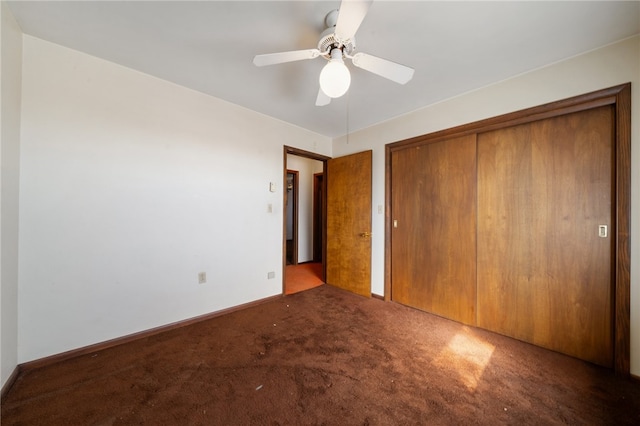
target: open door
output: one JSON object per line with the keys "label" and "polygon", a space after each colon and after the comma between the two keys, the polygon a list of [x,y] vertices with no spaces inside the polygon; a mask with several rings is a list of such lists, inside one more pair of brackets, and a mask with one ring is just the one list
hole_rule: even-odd
{"label": "open door", "polygon": [[326,255],[326,283],[367,297],[371,297],[371,218],[372,150],[328,160],[326,172],[327,200],[326,228],[327,232]]}

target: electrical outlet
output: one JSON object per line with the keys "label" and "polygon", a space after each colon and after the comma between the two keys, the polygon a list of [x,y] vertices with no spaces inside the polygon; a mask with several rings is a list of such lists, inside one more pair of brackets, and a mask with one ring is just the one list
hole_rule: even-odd
{"label": "electrical outlet", "polygon": [[275,277],[275,272],[268,272],[267,278],[270,279],[276,278]]}
{"label": "electrical outlet", "polygon": [[206,272],[201,272],[199,273],[198,274],[198,282],[199,284],[203,284],[206,283]]}

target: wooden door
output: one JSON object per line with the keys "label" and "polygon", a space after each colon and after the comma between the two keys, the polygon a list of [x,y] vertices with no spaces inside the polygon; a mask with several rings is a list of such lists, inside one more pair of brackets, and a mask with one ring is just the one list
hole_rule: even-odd
{"label": "wooden door", "polygon": [[371,177],[372,151],[359,153],[333,159],[327,161],[326,179],[327,185],[327,212],[326,283],[370,298],[371,292]]}
{"label": "wooden door", "polygon": [[612,220],[613,132],[614,109],[610,105],[489,132],[478,134],[478,315],[478,326],[611,368],[613,359],[612,314],[612,267],[614,224]]}
{"label": "wooden door", "polygon": [[394,301],[468,324],[475,324],[476,274],[476,144],[475,134],[395,151],[392,155],[392,194],[391,271],[393,284],[391,297]]}

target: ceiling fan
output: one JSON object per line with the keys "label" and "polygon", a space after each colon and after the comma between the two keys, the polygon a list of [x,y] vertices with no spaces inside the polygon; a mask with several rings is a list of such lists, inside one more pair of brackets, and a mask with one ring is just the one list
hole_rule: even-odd
{"label": "ceiling fan", "polygon": [[319,80],[320,87],[316,101],[316,106],[324,106],[330,103],[331,98],[337,98],[345,94],[349,87],[351,79],[349,71],[344,62],[345,58],[350,59],[353,65],[398,83],[405,84],[413,78],[414,70],[406,66],[367,54],[359,52],[354,54],[355,46],[355,34],[363,21],[373,0],[343,0],[339,9],[329,12],[325,18],[326,28],[321,35],[317,48],[268,54],[255,55],[253,62],[258,67],[321,57],[329,61],[320,73]]}

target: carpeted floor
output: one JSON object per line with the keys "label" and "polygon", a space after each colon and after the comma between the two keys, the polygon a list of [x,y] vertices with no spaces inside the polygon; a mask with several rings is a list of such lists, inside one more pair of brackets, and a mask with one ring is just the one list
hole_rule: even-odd
{"label": "carpeted floor", "polygon": [[277,299],[254,307],[22,374],[2,402],[2,425],[400,425],[448,425],[471,424],[551,425],[560,424],[593,425],[640,424],[640,385],[594,365],[389,302],[359,297],[324,284],[314,289]]}

